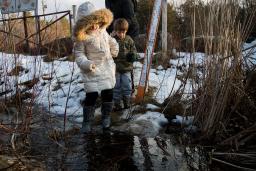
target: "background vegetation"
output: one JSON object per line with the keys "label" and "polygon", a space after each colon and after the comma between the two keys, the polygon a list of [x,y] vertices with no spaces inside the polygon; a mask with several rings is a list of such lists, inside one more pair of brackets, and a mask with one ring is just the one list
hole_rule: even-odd
{"label": "background vegetation", "polygon": [[[204,19],[208,19],[209,14],[212,4],[210,3],[206,3],[202,0],[186,0],[184,3],[177,7],[173,6],[172,4],[168,4],[168,31],[172,36],[173,40],[176,44],[176,48],[181,48],[181,50],[186,51],[190,50],[191,46],[191,36],[192,30],[197,38],[205,34],[206,29],[210,27],[205,25],[207,21],[203,21]],[[250,22],[256,19],[254,14],[255,10],[256,2],[252,0],[244,0],[237,4],[238,15],[236,15],[235,22],[245,26],[249,24],[248,32],[243,39],[244,41],[251,37],[256,37],[256,24]],[[154,0],[138,0],[138,4],[137,17],[140,27],[140,33],[143,34],[147,32]],[[204,51],[202,40],[197,40],[197,50]],[[218,36],[216,31],[212,36]],[[192,22],[196,27],[194,28],[191,26]],[[219,27],[214,23],[210,23],[217,27]],[[229,1],[231,6],[232,1]],[[160,31],[161,29],[161,23],[160,25]]]}
{"label": "background vegetation", "polygon": [[[212,5],[211,3],[206,3],[202,0],[187,0],[179,6],[173,6],[172,4],[168,4],[168,24],[167,22],[168,33],[171,35],[173,47],[180,50],[185,51],[191,51],[191,35],[192,31],[196,37],[195,44],[196,51],[205,51],[204,46],[204,42],[201,37],[204,35],[209,26],[206,26],[206,21],[202,21],[209,16],[209,11]],[[4,22],[0,23],[0,29],[4,30],[10,34],[0,32],[0,37],[1,41],[0,48],[2,51],[6,51],[8,49],[13,49],[15,45],[15,50],[23,47],[21,43],[21,39],[11,35],[14,34],[20,37],[24,37],[24,25],[23,20],[15,20],[17,21]],[[246,26],[251,25],[247,29],[247,34],[244,34],[243,41],[250,40],[250,38],[256,36],[256,24],[252,24],[251,20],[255,22],[256,18],[254,15],[255,11],[256,2],[252,0],[244,0],[237,4],[238,15],[236,15],[235,22],[242,25]],[[70,27],[69,22],[67,16],[61,20],[55,24],[54,24],[41,33],[42,40],[42,44],[44,45],[54,40],[66,37],[70,37]],[[143,34],[147,33],[148,27],[150,21],[154,0],[138,0],[138,7],[136,15],[140,26],[140,33]],[[29,34],[35,33],[35,20],[31,18],[27,20],[28,30]],[[50,23],[55,17],[54,15],[52,19],[40,17],[40,23],[41,27],[43,27]],[[16,14],[11,14],[6,18],[13,18],[18,17]],[[11,36],[12,42],[5,41],[8,36]],[[35,42],[36,37],[32,36],[29,40]],[[30,42],[30,45],[32,48],[36,45]],[[216,31],[211,36],[218,36]],[[161,30],[161,23],[159,26],[159,33]],[[196,26],[193,30],[192,23]],[[217,27],[219,27],[214,23],[210,23]],[[27,15],[31,15],[31,13],[27,12]],[[194,15],[193,17],[190,15]]]}

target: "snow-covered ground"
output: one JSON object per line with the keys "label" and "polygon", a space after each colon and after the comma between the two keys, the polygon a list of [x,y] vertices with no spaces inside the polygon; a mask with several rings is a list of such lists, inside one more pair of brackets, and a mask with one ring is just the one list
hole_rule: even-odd
{"label": "snow-covered ground", "polygon": [[[248,68],[252,68],[250,67],[255,66],[256,62],[256,40],[254,40],[254,41],[250,43],[246,43],[243,45],[243,49],[248,49],[246,50],[245,50],[243,54],[244,54],[245,62],[245,66]],[[251,47],[254,46],[254,48],[253,49],[249,48]]]}
{"label": "snow-covered ground", "polygon": [[[67,110],[67,115],[82,115],[82,109],[80,103],[85,97],[85,94],[83,90],[83,85],[78,66],[73,62],[65,61],[65,58],[51,62],[44,62],[42,56],[32,56],[16,55],[1,53],[0,59],[1,71],[1,82],[0,89],[2,93],[7,92],[4,96],[10,97],[10,96],[15,94],[15,90],[17,86],[21,91],[26,89],[26,86],[21,84],[34,78],[39,78],[39,81],[30,92],[36,93],[36,102],[42,105],[53,113],[61,115]],[[171,91],[176,75],[176,70],[177,60],[170,60],[174,67],[165,70],[160,66],[156,69],[151,69],[150,71],[149,86],[156,88],[155,97],[158,102],[162,103],[168,96]],[[138,85],[142,64],[138,62],[134,62],[134,80],[135,86]],[[9,76],[9,74],[16,64],[22,66],[25,70],[21,72],[16,76]],[[176,80],[174,85],[173,92],[178,89],[181,84],[180,80]],[[187,62],[184,55],[183,62]]]}
{"label": "snow-covered ground", "polygon": [[[75,62],[71,62],[67,61],[63,58],[52,62],[44,62],[42,56],[27,56],[16,54],[12,54],[0,53],[0,75],[1,73],[0,82],[0,98],[10,97],[15,94],[16,90],[30,92],[35,95],[35,102],[41,105],[52,113],[59,115],[64,115],[65,111],[68,116],[74,116],[79,123],[82,119],[82,110],[81,101],[85,98],[85,94],[83,90],[83,84],[78,67]],[[155,99],[161,104],[169,95],[171,93],[175,92],[183,83],[175,77],[180,74],[181,70],[176,70],[178,66],[188,67],[192,59],[194,59],[195,63],[199,64],[203,63],[204,57],[204,53],[195,53],[193,58],[191,58],[191,54],[181,52],[176,54],[180,57],[169,61],[172,67],[165,70],[160,65],[155,69],[150,69],[149,82],[149,86],[156,88]],[[152,120],[153,126],[158,130],[160,125],[155,123],[167,122],[167,120],[163,121],[163,114],[156,114],[158,117],[148,117],[153,114],[146,113],[135,119],[140,120]],[[140,77],[142,65],[140,62],[134,62],[134,80],[135,86],[138,84]],[[22,83],[32,80],[34,78],[40,79],[32,89],[28,90]],[[13,68],[18,65],[21,66],[25,69],[16,76],[10,74]],[[248,64],[256,63],[255,48],[253,53],[249,59]],[[256,44],[256,40],[249,44],[244,44],[244,48],[250,47]],[[186,84],[186,90],[188,93],[192,91],[190,84]]]}

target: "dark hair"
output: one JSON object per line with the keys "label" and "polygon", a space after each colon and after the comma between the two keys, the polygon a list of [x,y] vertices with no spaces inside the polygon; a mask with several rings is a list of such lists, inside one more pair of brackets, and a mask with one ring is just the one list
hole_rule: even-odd
{"label": "dark hair", "polygon": [[114,22],[114,30],[117,31],[127,31],[129,27],[129,24],[126,19],[122,18],[118,18],[120,19],[116,19]]}

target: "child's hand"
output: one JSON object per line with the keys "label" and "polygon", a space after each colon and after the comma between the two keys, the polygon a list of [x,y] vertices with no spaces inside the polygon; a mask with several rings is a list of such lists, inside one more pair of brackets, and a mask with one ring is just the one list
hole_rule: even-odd
{"label": "child's hand", "polygon": [[114,30],[111,34],[110,32],[110,36],[112,36],[112,37],[116,36],[116,32]]}
{"label": "child's hand", "polygon": [[96,65],[94,64],[90,64],[90,70],[93,72],[95,72],[96,68]]}

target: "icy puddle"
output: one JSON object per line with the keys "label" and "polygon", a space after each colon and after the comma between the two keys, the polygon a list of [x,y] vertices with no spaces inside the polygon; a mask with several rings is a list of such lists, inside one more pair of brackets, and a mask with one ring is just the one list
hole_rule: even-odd
{"label": "icy puddle", "polygon": [[[138,115],[133,121],[112,127],[112,132],[103,133],[100,125],[95,125],[93,133],[88,135],[81,134],[78,127],[72,123],[67,124],[66,132],[63,136],[63,118],[39,118],[37,123],[35,117],[33,126],[32,124],[30,133],[26,135],[17,135],[15,147],[17,151],[15,152],[10,147],[4,152],[0,156],[0,170],[6,168],[13,170],[45,170],[49,171],[56,170],[72,171],[87,170],[127,170],[131,171],[135,170],[178,171],[185,171],[190,170],[191,164],[193,168],[198,169],[198,155],[191,154],[194,152],[189,152],[193,159],[189,163],[186,155],[189,151],[183,146],[176,143],[170,134],[160,133],[155,129],[159,127],[159,123],[163,122],[161,115],[153,113],[146,113],[144,116]],[[158,116],[157,122],[148,122],[154,116]],[[10,142],[9,138],[5,138],[7,147]]]}
{"label": "icy puddle", "polygon": [[100,134],[102,135],[74,136],[69,138],[63,145],[57,144],[51,146],[45,153],[46,159],[45,157],[46,170],[61,170],[59,169],[68,170],[162,170],[183,171],[188,170],[186,162],[183,158],[182,152],[168,140],[166,141],[159,137],[155,138],[140,138],[136,136],[131,136],[123,134]]}

